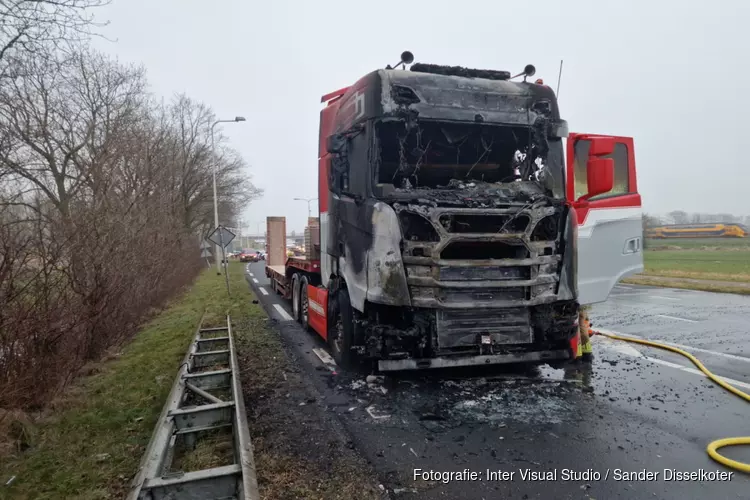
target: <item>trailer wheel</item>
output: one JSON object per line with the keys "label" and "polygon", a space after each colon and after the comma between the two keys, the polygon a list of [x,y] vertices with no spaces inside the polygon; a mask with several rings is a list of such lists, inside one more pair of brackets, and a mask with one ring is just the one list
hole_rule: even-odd
{"label": "trailer wheel", "polygon": [[349,370],[354,368],[356,363],[355,354],[352,349],[354,334],[353,312],[347,288],[340,288],[337,294],[338,310],[333,327],[329,332],[328,339],[333,356],[337,364],[343,368]]}
{"label": "trailer wheel", "polygon": [[292,308],[293,316],[294,320],[299,322],[301,317],[300,312],[300,275],[296,272],[292,277],[291,281],[292,291]]}
{"label": "trailer wheel", "polygon": [[308,280],[306,276],[302,276],[300,280],[299,289],[299,321],[303,329],[306,331],[310,331],[309,322],[309,310],[308,293],[307,289],[308,285]]}

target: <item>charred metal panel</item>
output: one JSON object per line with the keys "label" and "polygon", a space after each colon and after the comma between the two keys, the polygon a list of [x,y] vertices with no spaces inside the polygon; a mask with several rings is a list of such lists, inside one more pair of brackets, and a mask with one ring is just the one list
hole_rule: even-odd
{"label": "charred metal panel", "polygon": [[482,335],[489,336],[493,345],[506,344],[530,344],[534,340],[530,320],[530,312],[528,308],[521,308],[460,310],[454,311],[442,310],[437,312],[437,324],[438,344],[439,350],[452,349],[463,346],[476,346],[480,344]]}
{"label": "charred metal panel", "polygon": [[373,203],[360,204],[349,196],[334,197],[329,212],[329,225],[332,233],[329,238],[329,253],[337,257],[339,275],[344,277],[349,291],[352,306],[360,312],[364,310],[364,303],[367,290],[367,254],[372,245],[373,238],[372,215]]}
{"label": "charred metal panel", "polygon": [[423,73],[413,71],[381,70],[377,73],[381,80],[382,110],[384,115],[397,114],[403,111],[403,104],[394,99],[393,85],[401,89],[396,95],[403,94],[407,88],[418,98],[418,102],[409,102],[409,109],[422,119],[449,120],[531,126],[543,114],[556,121],[560,118],[556,98],[552,89],[548,87],[528,83]]}
{"label": "charred metal panel", "polygon": [[484,288],[480,290],[474,289],[445,289],[441,290],[440,295],[443,300],[450,303],[462,302],[472,303],[480,307],[486,304],[501,298],[507,301],[521,302],[526,300],[527,296],[527,292],[524,287],[516,286],[515,287],[499,288]]}
{"label": "charred metal panel", "polygon": [[382,115],[381,91],[382,79],[379,71],[374,71],[364,76],[343,95],[338,104],[339,106],[336,117],[336,123],[333,129],[333,133],[342,133],[357,125]]}
{"label": "charred metal panel", "polygon": [[561,263],[559,286],[557,293],[560,300],[578,300],[579,296],[578,287],[578,236],[576,215],[573,209],[566,207],[565,220],[565,228],[562,236],[561,251],[563,255],[563,259]]}
{"label": "charred metal panel", "polygon": [[379,201],[373,208],[371,226],[373,230],[372,244],[367,253],[368,268],[367,273],[367,300],[375,303],[398,306],[410,306],[411,304],[400,247],[401,239],[401,229],[395,212],[392,207]]}
{"label": "charred metal panel", "polygon": [[496,266],[483,266],[479,265],[469,267],[441,266],[438,268],[439,272],[438,277],[439,281],[466,281],[487,280],[491,281],[502,280],[529,280],[531,277],[531,266],[510,266],[506,267]]}

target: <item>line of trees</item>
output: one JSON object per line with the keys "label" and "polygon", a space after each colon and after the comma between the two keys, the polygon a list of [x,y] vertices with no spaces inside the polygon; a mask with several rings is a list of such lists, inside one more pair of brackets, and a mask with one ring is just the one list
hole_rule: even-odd
{"label": "line of trees", "polygon": [[216,149],[211,148],[210,127],[216,116],[209,107],[181,94],[165,104],[150,94],[143,67],[124,64],[90,48],[84,41],[94,20],[86,13],[101,0],[0,1],[0,177],[0,408],[37,409],[69,382],[86,362],[99,359],[107,349],[131,337],[147,314],[192,281],[201,268],[199,241],[213,225],[211,171],[216,165],[220,218],[229,221],[262,192],[253,186],[243,159],[216,134]]}
{"label": "line of trees", "polygon": [[643,228],[654,227],[667,224],[685,224],[708,223],[735,223],[750,226],[750,215],[745,216],[741,216],[725,213],[716,214],[706,213],[690,213],[683,211],[673,211],[668,213],[664,218],[653,214],[643,214]]}
{"label": "line of trees", "polygon": [[712,214],[710,213],[690,213],[680,210],[669,212],[668,216],[669,222],[676,224],[712,223],[729,223],[750,224],[750,215],[746,216],[741,216],[725,213]]}

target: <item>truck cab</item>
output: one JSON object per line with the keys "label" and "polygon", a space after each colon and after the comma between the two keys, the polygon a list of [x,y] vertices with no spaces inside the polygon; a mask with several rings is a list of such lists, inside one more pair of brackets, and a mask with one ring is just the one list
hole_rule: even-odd
{"label": "truck cab", "polygon": [[319,140],[320,275],[305,279],[307,306],[299,305],[319,333],[328,339],[337,362],[349,365],[355,358],[376,360],[380,371],[515,362],[559,362],[575,357],[579,305],[602,302],[618,280],[642,269],[640,197],[637,192],[632,138],[569,133],[552,88],[536,83],[512,82],[508,71],[481,70],[416,63],[409,70],[383,69],[370,73],[351,86],[323,96]]}

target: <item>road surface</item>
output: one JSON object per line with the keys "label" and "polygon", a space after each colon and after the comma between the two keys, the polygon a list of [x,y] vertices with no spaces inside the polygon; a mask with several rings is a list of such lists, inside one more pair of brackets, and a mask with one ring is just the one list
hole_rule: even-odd
{"label": "road surface", "polygon": [[[314,334],[306,333],[292,320],[289,305],[269,289],[263,262],[247,265],[247,279],[281,334],[302,362],[328,410],[337,415],[356,448],[379,472],[379,480],[392,499],[656,499],[750,499],[750,477],[715,464],[705,453],[705,446],[714,439],[750,435],[750,405],[712,384],[679,355],[595,336],[595,361],[591,370],[515,369],[502,368],[480,373],[463,371],[442,372],[439,377],[422,372],[368,382],[363,375],[341,374],[326,352],[326,345]],[[627,285],[618,286],[607,303],[595,306],[592,314],[593,328],[674,343],[696,354],[708,368],[745,390],[750,391],[750,349],[747,338],[750,319],[750,297]],[[750,463],[750,449],[723,449],[725,456]]]}

